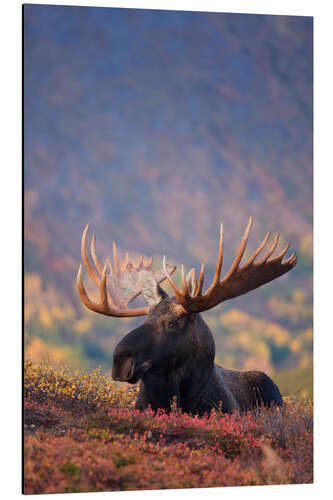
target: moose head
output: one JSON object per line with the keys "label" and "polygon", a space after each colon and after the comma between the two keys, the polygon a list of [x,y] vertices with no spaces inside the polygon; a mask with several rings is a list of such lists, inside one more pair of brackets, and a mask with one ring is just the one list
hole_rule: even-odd
{"label": "moose head", "polygon": [[[198,281],[193,267],[185,277],[184,266],[181,266],[181,289],[176,285],[171,277],[176,268],[169,266],[163,257],[163,268],[157,271],[152,269],[153,259],[145,263],[142,255],[137,265],[129,260],[128,251],[124,261],[120,265],[115,240],[113,244],[113,263],[107,259],[103,268],[96,254],[95,247],[96,238],[94,233],[91,242],[91,261],[87,249],[88,224],[83,233],[81,247],[81,256],[88,273],[99,289],[100,299],[98,303],[91,301],[83,285],[81,264],[77,278],[77,288],[83,304],[89,309],[98,313],[115,317],[125,317],[146,316],[144,323],[129,333],[119,342],[114,351],[112,376],[115,380],[135,383],[142,380],[136,407],[142,409],[151,406],[154,410],[161,409],[169,410],[172,401],[176,396],[178,405],[183,411],[202,414],[214,407],[222,405],[222,410],[227,412],[250,409],[262,403],[266,405],[282,404],[282,399],[276,384],[265,374],[257,371],[239,372],[226,369],[214,364],[215,348],[213,336],[200,314],[227,300],[249,292],[281,276],[293,268],[298,261],[295,253],[283,261],[290,244],[289,242],[278,255],[271,258],[277,246],[279,236],[277,232],[271,246],[262,258],[255,260],[265,247],[270,236],[270,232],[244,264],[240,265],[245,251],[252,223],[251,216],[237,254],[226,276],[220,280],[223,257],[224,230],[221,223],[218,254],[213,281],[204,294],[204,264],[202,264]],[[141,294],[147,303],[145,307],[129,308],[129,304]],[[176,295],[170,298],[159,285],[166,278]]]}

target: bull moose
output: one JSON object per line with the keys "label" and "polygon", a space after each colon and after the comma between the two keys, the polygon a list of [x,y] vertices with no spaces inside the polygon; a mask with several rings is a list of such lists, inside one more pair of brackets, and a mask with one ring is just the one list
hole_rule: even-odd
{"label": "bull moose", "polygon": [[[282,405],[282,398],[278,387],[265,373],[258,371],[238,372],[214,364],[215,345],[212,333],[199,313],[208,310],[229,299],[240,296],[265,284],[286,273],[296,265],[297,257],[294,252],[286,261],[282,262],[290,244],[286,245],[280,254],[270,259],[277,246],[279,234],[277,233],[270,248],[260,260],[254,261],[265,246],[271,234],[268,234],[244,264],[240,266],[253,220],[250,218],[238,252],[226,276],[220,281],[223,253],[224,232],[221,222],[218,254],[214,278],[208,289],[203,294],[204,264],[202,264],[198,282],[193,267],[185,277],[184,266],[181,266],[182,288],[178,287],[170,277],[177,267],[170,267],[163,257],[163,269],[152,270],[153,258],[145,263],[142,255],[137,265],[129,260],[128,251],[124,261],[120,264],[115,240],[113,244],[113,263],[106,259],[103,269],[96,254],[95,247],[96,237],[93,233],[91,244],[92,261],[88,254],[87,243],[88,224],[83,233],[81,247],[82,260],[90,277],[99,288],[100,299],[97,304],[89,298],[82,281],[82,264],[78,270],[77,287],[81,300],[86,307],[95,312],[114,317],[132,317],[145,315],[147,320],[143,324],[126,335],[114,349],[112,376],[114,380],[127,382],[133,384],[142,380],[135,408],[144,409],[150,406],[155,411],[161,409],[170,410],[172,402],[176,396],[178,406],[185,412],[201,415],[221,406],[223,412],[244,411],[260,406]],[[128,304],[141,294],[148,306],[129,309]],[[176,295],[170,298],[159,285],[166,278]]]}

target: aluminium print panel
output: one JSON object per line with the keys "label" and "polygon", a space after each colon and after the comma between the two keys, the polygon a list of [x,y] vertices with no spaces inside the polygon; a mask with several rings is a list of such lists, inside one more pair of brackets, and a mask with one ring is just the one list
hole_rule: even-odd
{"label": "aluminium print panel", "polygon": [[313,483],[312,416],[313,405],[312,374],[312,250],[313,20],[309,17],[233,14],[26,4],[24,8],[24,416],[24,494],[35,494]]}

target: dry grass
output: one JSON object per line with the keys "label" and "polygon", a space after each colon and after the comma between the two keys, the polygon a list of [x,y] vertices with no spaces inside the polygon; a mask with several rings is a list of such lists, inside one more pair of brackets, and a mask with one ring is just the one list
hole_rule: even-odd
{"label": "dry grass", "polygon": [[88,375],[73,374],[66,370],[55,370],[47,365],[38,366],[28,362],[26,366],[25,391],[25,493],[48,493],[148,489],[245,485],[311,483],[313,479],[312,448],[312,402],[291,398],[287,399],[283,408],[259,409],[244,415],[224,415],[216,411],[201,418],[174,411],[168,415],[163,412],[155,415],[149,410],[143,412],[133,409],[137,388],[119,388],[98,371]]}

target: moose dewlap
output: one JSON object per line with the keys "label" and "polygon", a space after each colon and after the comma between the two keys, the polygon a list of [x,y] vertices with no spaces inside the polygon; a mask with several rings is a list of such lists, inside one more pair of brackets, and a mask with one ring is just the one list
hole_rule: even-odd
{"label": "moose dewlap", "polygon": [[[248,410],[262,404],[269,406],[283,404],[279,389],[265,373],[258,371],[241,372],[229,370],[215,364],[215,344],[211,331],[199,313],[214,307],[222,302],[249,292],[290,271],[297,263],[295,252],[283,262],[284,257],[289,247],[289,242],[278,256],[272,257],[278,242],[279,234],[277,233],[271,246],[264,256],[256,261],[257,256],[265,247],[270,236],[269,232],[244,265],[240,265],[247,243],[252,221],[250,217],[238,252],[230,269],[224,278],[220,279],[222,265],[224,233],[221,223],[218,254],[214,278],[207,291],[203,294],[204,264],[202,264],[198,282],[194,268],[185,276],[183,264],[181,268],[182,288],[178,288],[170,276],[177,268],[168,266],[164,256],[162,269],[155,272],[152,268],[152,257],[146,265],[142,256],[137,265],[129,260],[128,251],[123,264],[119,263],[115,240],[113,244],[113,263],[107,259],[103,268],[96,254],[95,247],[96,239],[94,233],[91,242],[91,260],[88,254],[87,245],[88,224],[83,232],[81,248],[82,259],[90,277],[100,289],[100,303],[91,302],[83,285],[81,264],[77,278],[77,288],[83,304],[92,311],[113,317],[131,317],[145,315],[146,319],[142,325],[129,333],[119,342],[114,351],[112,376],[116,380],[135,383],[141,380],[141,386],[136,404],[137,408],[144,409],[151,405],[153,410],[162,409],[170,410],[172,402],[176,397],[178,406],[185,412],[202,414],[220,406],[225,413],[235,410]],[[130,309],[128,304],[141,294],[148,306]],[[169,297],[158,284],[167,279],[175,293],[175,297]]]}

